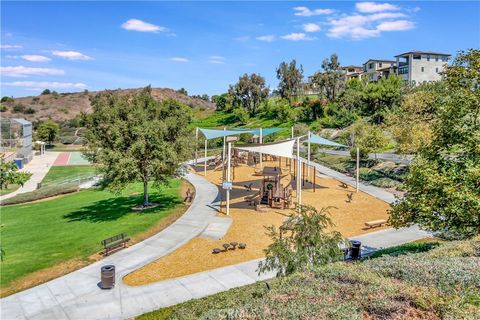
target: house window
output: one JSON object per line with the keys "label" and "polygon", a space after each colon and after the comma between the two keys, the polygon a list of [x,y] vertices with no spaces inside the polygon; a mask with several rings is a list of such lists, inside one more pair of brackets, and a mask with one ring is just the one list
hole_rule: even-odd
{"label": "house window", "polygon": [[413,55],[413,59],[417,60],[421,60],[421,55]]}
{"label": "house window", "polygon": [[370,69],[373,69],[374,67],[374,63],[370,63],[369,66]]}
{"label": "house window", "polygon": [[424,67],[421,67],[421,72],[424,72]]}
{"label": "house window", "polygon": [[438,68],[437,66],[436,70],[437,74],[439,72]]}
{"label": "house window", "polygon": [[438,56],[435,56],[435,61],[438,62],[439,58]]}
{"label": "house window", "polygon": [[379,68],[381,68],[382,67],[382,63],[380,62],[379,64]]}
{"label": "house window", "polygon": [[430,55],[427,55],[427,61],[430,61]]}

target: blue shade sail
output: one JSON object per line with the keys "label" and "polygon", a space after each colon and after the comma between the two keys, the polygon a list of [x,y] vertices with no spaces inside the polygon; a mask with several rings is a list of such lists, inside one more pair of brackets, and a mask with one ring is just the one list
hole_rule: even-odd
{"label": "blue shade sail", "polygon": [[307,142],[328,146],[339,147],[348,148],[348,146],[343,145],[327,139],[321,137],[315,134],[310,133],[309,136],[308,140],[304,141]]}

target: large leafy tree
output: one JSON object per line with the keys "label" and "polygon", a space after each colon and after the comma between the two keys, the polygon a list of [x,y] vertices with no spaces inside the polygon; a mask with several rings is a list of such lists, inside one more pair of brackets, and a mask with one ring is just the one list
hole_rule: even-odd
{"label": "large leafy tree", "polygon": [[291,101],[293,97],[298,96],[303,84],[303,67],[301,64],[298,68],[295,58],[290,63],[282,62],[276,70],[277,78],[279,80],[278,91],[281,97],[287,99]]}
{"label": "large leafy tree", "polygon": [[49,143],[47,144],[52,144],[55,140],[58,134],[59,126],[57,123],[52,120],[47,120],[41,123],[36,131],[37,138],[43,141],[45,141]]}
{"label": "large leafy tree", "polygon": [[236,84],[230,86],[228,93],[233,99],[233,103],[237,106],[242,107],[251,116],[255,115],[260,104],[265,101],[269,93],[269,89],[266,85],[264,77],[258,74],[253,73],[252,75],[245,74],[241,76]]}
{"label": "large leafy tree", "polygon": [[113,91],[106,91],[95,96],[92,100],[93,113],[85,116],[87,149],[86,156],[99,163],[99,169],[104,173],[104,181],[112,191],[121,191],[129,182],[142,181],[144,189],[143,207],[149,206],[148,193],[148,187],[150,180],[157,184],[165,183],[176,174],[178,168],[191,154],[191,130],[187,128],[191,120],[191,112],[189,108],[174,100],[168,100],[161,102],[154,99],[151,94],[151,88],[147,87],[140,92],[126,95]]}
{"label": "large leafy tree", "polygon": [[401,100],[401,93],[402,83],[401,79],[397,76],[392,75],[385,79],[382,79],[377,82],[370,82],[366,84],[362,91],[363,113],[366,115],[371,116],[374,123],[382,123],[387,113],[397,108]]}
{"label": "large leafy tree", "polygon": [[344,85],[344,83],[341,78],[342,78],[342,72],[340,66],[340,62],[336,54],[332,54],[329,58],[323,60],[321,67],[323,71],[315,73],[312,80],[315,85],[321,89],[322,93],[325,93],[326,98],[330,101],[335,101],[340,91]]}
{"label": "large leafy tree", "polygon": [[328,208],[323,208],[318,210],[311,206],[301,205],[300,210],[296,210],[289,216],[278,230],[273,226],[267,228],[269,236],[274,240],[265,250],[266,260],[260,263],[259,270],[261,272],[276,270],[278,275],[287,275],[299,271],[309,271],[318,266],[342,259],[343,254],[339,247],[343,241],[341,234],[335,231],[330,232],[325,230],[333,225],[328,215]]}
{"label": "large leafy tree", "polygon": [[8,188],[8,185],[13,184],[22,185],[30,178],[31,174],[27,172],[23,172],[19,171],[15,163],[11,161],[6,161],[2,156],[0,159],[0,190]]}
{"label": "large leafy tree", "polygon": [[390,222],[397,227],[404,226],[416,223],[425,228],[444,232],[458,236],[468,236],[480,234],[480,51],[472,49],[466,52],[460,52],[451,65],[446,67],[444,72],[446,89],[446,94],[442,96],[437,106],[437,116],[432,125],[432,142],[422,150],[411,166],[405,181],[406,195],[392,207]]}

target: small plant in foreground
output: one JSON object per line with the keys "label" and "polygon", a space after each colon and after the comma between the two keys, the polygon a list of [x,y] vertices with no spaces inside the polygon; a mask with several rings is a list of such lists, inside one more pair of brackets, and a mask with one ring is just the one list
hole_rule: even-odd
{"label": "small plant in foreground", "polygon": [[327,232],[325,229],[333,225],[329,216],[329,207],[318,210],[312,206],[304,205],[299,205],[286,221],[282,224],[278,230],[273,226],[266,228],[273,241],[265,250],[266,260],[259,264],[259,272],[277,270],[277,275],[287,275],[299,271],[309,271],[320,265],[324,265],[331,262],[341,260],[343,254],[339,246],[344,240],[339,232]]}

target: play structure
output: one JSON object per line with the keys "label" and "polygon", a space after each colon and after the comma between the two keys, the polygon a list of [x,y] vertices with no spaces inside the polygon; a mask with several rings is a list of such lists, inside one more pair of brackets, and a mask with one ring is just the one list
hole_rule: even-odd
{"label": "play structure", "polygon": [[[244,185],[246,189],[254,193],[244,198],[260,212],[267,207],[284,209],[290,208],[293,203],[292,197],[296,197],[296,204],[302,204],[302,188],[306,183],[311,184],[315,193],[317,169],[311,163],[311,143],[339,148],[347,148],[347,146],[328,140],[310,132],[305,136],[294,137],[294,132],[292,127],[291,137],[285,140],[271,143],[263,143],[263,137],[284,130],[283,128],[233,129],[211,129],[197,128],[196,139],[202,134],[204,138],[204,173],[206,177],[208,167],[215,171],[222,170],[222,187],[225,191],[226,205],[226,214],[229,215],[230,190],[232,189],[235,176],[235,167],[242,163],[256,168],[254,175],[262,176],[263,180],[259,190],[252,190],[252,186]],[[223,138],[223,147],[221,153],[212,157],[207,156],[208,141],[217,138]],[[281,179],[284,174],[282,167],[282,161],[288,169],[288,174],[292,174],[291,184],[286,185],[281,184]],[[246,144],[238,143],[240,135],[251,134],[250,141],[254,143]],[[300,158],[300,150],[306,142],[307,146],[307,159]],[[262,166],[265,159],[271,161],[278,161],[278,166]],[[357,150],[357,193],[358,191],[358,175],[359,159]],[[195,150],[195,164],[198,164],[198,150]],[[313,176],[309,176],[313,170]]]}

